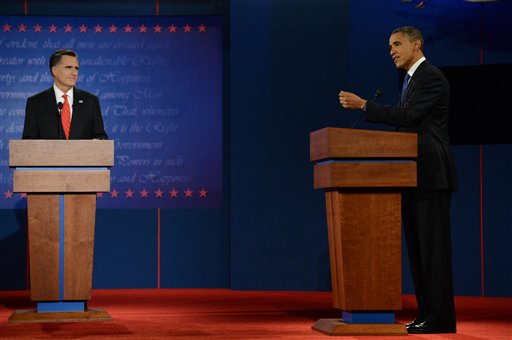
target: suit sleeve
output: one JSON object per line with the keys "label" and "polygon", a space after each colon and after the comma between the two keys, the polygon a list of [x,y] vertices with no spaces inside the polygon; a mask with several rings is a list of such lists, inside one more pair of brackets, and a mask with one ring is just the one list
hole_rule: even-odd
{"label": "suit sleeve", "polygon": [[104,125],[98,98],[96,97],[95,97],[93,113],[93,125],[92,138],[95,139],[108,139],[108,136],[104,128]]}
{"label": "suit sleeve", "polygon": [[368,102],[366,110],[365,120],[367,121],[392,125],[399,127],[410,127],[416,125],[422,121],[425,117],[431,113],[434,107],[443,94],[443,83],[441,78],[434,72],[430,72],[419,80],[411,79],[411,87],[407,96],[405,104],[401,107],[386,106],[375,103]]}
{"label": "suit sleeve", "polygon": [[39,134],[36,115],[36,110],[34,106],[35,105],[33,99],[28,98],[25,111],[25,116],[24,127],[22,137],[22,139],[40,139]]}

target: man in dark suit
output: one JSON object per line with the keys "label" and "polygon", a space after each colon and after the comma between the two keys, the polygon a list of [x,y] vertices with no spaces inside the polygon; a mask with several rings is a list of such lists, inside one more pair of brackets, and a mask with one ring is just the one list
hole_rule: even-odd
{"label": "man in dark suit", "polygon": [[397,68],[407,71],[399,105],[394,107],[381,105],[364,99],[353,93],[341,91],[339,95],[340,102],[345,109],[364,109],[366,121],[395,125],[402,132],[418,133],[417,188],[404,190],[402,197],[402,212],[405,235],[419,312],[415,320],[406,326],[409,333],[456,333],[456,325],[452,276],[450,214],[451,192],[457,189],[457,183],[453,158],[450,148],[448,126],[450,89],[447,81],[439,69],[430,64],[423,55],[423,38],[421,32],[414,27],[406,26],[393,31],[389,40],[390,54]]}
{"label": "man in dark suit", "polygon": [[91,93],[75,88],[79,69],[78,60],[76,52],[69,50],[58,50],[50,57],[49,64],[51,73],[54,79],[54,85],[45,91],[29,97],[27,101],[23,135],[22,139],[107,139],[108,137],[105,131],[98,98]]}

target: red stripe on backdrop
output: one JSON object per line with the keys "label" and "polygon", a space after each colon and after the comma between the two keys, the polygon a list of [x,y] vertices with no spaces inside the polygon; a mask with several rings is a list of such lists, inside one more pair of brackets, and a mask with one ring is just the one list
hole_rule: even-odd
{"label": "red stripe on backdrop", "polygon": [[481,295],[485,297],[484,281],[485,283],[484,268],[484,235],[483,212],[483,147],[484,146],[480,145],[480,245],[481,267]]}
{"label": "red stripe on backdrop", "polygon": [[24,15],[28,15],[28,0],[24,0]]}
{"label": "red stripe on backdrop", "polygon": [[159,14],[159,5],[158,0],[156,0],[156,5],[155,3],[156,7],[156,16],[160,15]]}
{"label": "red stripe on backdrop", "polygon": [[160,248],[161,242],[160,235],[161,225],[160,220],[161,222],[160,213],[160,208],[158,208],[157,229],[157,288],[160,289],[160,274],[161,260],[160,262],[161,254]]}
{"label": "red stripe on backdrop", "polygon": [[[480,245],[481,267],[481,296],[485,296],[485,289],[484,262],[484,235],[483,212],[483,145],[480,145],[480,194]],[[484,6],[483,2],[480,6],[480,65],[484,64],[483,63],[483,50],[484,40],[483,36],[484,14]]]}

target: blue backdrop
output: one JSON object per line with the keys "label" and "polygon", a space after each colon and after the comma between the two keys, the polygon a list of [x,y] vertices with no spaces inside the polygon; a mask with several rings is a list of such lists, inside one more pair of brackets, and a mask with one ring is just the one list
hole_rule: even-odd
{"label": "blue backdrop", "polygon": [[9,193],[12,188],[12,175],[4,161],[8,159],[8,139],[20,139],[23,128],[24,110],[27,97],[50,87],[53,83],[48,64],[49,56],[58,49],[75,49],[79,56],[80,72],[77,86],[99,96],[107,133],[115,142],[115,164],[111,173],[111,193],[98,194],[98,208],[170,208],[183,207],[222,208],[222,31],[219,18],[202,16],[188,17],[126,17],[122,18],[104,17],[0,17],[0,97],[2,104],[0,111],[1,150],[2,155],[0,208],[22,207],[21,195]]}
{"label": "blue backdrop", "polygon": [[[427,59],[439,66],[511,62],[512,3],[508,1],[481,4],[463,1],[430,1],[425,8],[415,9],[419,1],[403,2],[396,0],[230,0],[149,1],[145,0],[94,0],[58,3],[48,0],[27,0],[27,14],[53,16],[135,16],[162,17],[168,15],[220,15],[223,28],[223,180],[224,203],[222,209],[98,209],[94,271],[94,287],[228,287],[234,289],[330,290],[328,246],[323,192],[313,190],[313,172],[309,157],[309,132],[327,126],[349,127],[360,113],[341,109],[338,100],[339,89],[353,90],[366,97],[372,96],[376,88],[384,88],[383,103],[395,104],[400,80],[389,56],[388,41],[390,31],[399,25],[412,24],[425,31]],[[466,145],[453,148],[461,187],[452,200],[454,271],[456,295],[512,296],[512,271],[507,269],[512,258],[512,195],[512,145]],[[26,264],[26,210],[0,208],[0,289],[23,289],[27,287]],[[7,15],[24,15],[23,1],[5,0],[0,3],[0,13]],[[405,255],[402,287],[405,293],[413,293]],[[509,113],[489,112],[489,119],[503,120]],[[361,129],[386,129],[384,125],[359,124]]]}

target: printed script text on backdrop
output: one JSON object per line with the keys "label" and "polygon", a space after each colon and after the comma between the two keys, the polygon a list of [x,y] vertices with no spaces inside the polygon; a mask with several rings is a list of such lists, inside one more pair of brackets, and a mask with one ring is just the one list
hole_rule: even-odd
{"label": "printed script text on backdrop", "polygon": [[26,207],[26,195],[12,192],[12,171],[8,166],[8,140],[21,138],[27,97],[51,87],[53,83],[48,64],[49,56],[57,49],[72,49],[78,53],[80,66],[79,77],[76,87],[91,92],[99,97],[107,134],[115,142],[115,164],[111,171],[111,192],[97,195],[98,208],[218,208],[222,206],[222,56],[221,25],[218,17],[136,17],[114,18],[64,17],[11,17],[1,16],[0,21],[0,159],[1,163],[0,178],[1,191],[0,208]]}

